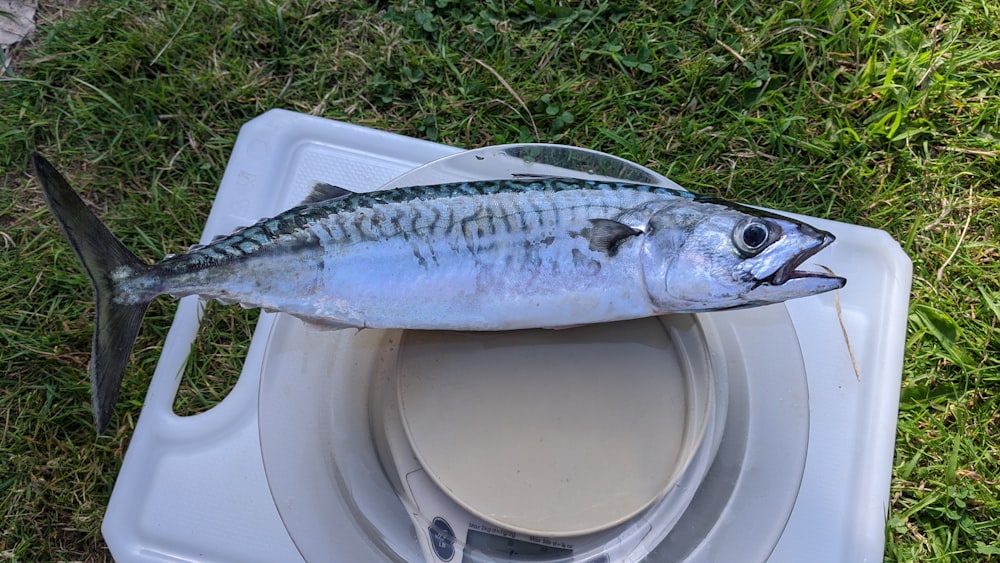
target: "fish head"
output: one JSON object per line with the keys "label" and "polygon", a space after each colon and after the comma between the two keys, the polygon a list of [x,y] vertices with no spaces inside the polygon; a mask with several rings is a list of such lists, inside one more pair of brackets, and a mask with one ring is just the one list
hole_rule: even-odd
{"label": "fish head", "polygon": [[655,308],[663,312],[696,312],[765,305],[842,288],[846,282],[845,278],[797,269],[803,262],[834,242],[835,237],[830,233],[793,219],[736,204],[698,200],[697,205],[662,209],[651,214],[642,245],[641,261],[647,290]]}

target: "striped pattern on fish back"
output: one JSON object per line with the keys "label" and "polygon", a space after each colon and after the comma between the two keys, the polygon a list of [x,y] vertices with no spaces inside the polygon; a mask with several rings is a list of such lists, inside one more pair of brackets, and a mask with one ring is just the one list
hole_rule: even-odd
{"label": "striped pattern on fish back", "polygon": [[[369,193],[356,193],[348,196],[295,207],[273,217],[239,229],[207,245],[193,247],[185,254],[167,256],[159,266],[165,270],[187,270],[196,269],[254,254],[275,242],[289,237],[300,238],[303,244],[317,241],[314,229],[318,223],[339,215],[385,205],[427,202],[457,197],[490,196],[504,194],[539,195],[577,190],[606,192],[631,191],[649,194],[658,194],[692,200],[709,200],[693,193],[658,186],[564,178],[521,179],[477,181],[406,187]],[[354,230],[360,238],[370,240],[386,233],[381,229],[375,228],[369,220],[366,225],[355,224]],[[397,224],[393,231],[399,232],[398,217],[389,219]],[[336,221],[342,227],[350,227],[342,221]],[[430,223],[436,226],[437,217]],[[326,234],[331,235],[329,228],[325,228]],[[448,224],[456,222],[453,216]],[[341,231],[348,238],[349,234]]]}

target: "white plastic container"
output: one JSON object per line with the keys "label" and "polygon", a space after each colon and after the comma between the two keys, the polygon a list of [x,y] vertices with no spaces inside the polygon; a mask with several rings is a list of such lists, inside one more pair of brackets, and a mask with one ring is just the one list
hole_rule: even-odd
{"label": "white plastic container", "polygon": [[[812,218],[808,222],[836,234],[838,243],[822,252],[822,262],[850,281],[840,293],[844,322],[860,367],[861,380],[855,378],[831,293],[790,302],[786,306],[800,344],[808,381],[809,444],[801,486],[790,519],[769,561],[877,561],[882,555],[911,271],[910,262],[886,232]],[[275,315],[262,314],[240,379],[226,399],[209,411],[190,417],[177,417],[171,410],[184,360],[197,329],[200,311],[197,297],[181,300],[101,529],[117,561],[302,561],[272,501],[263,467],[258,432],[258,398],[261,364]],[[450,147],[276,109],[248,123],[241,131],[201,241],[278,212],[299,202],[317,180],[368,191],[419,165],[458,151]],[[750,523],[738,529],[713,530],[719,540],[702,543],[688,555],[691,561],[725,560],[735,552],[741,561],[753,559],[749,551],[731,551],[754,539],[753,518],[742,519]],[[320,532],[351,538],[359,533],[350,521]],[[730,507],[725,499],[715,499],[723,511],[766,510],[766,498],[756,507]],[[765,408],[746,413],[746,424],[756,424],[770,415]],[[648,556],[651,562],[674,557],[668,545]],[[743,468],[736,477],[769,472],[766,464]],[[772,343],[778,354],[784,342]],[[346,553],[339,560],[352,561]]]}

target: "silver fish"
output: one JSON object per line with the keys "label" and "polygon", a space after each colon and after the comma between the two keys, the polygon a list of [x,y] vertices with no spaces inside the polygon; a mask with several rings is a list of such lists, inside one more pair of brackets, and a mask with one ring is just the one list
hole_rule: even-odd
{"label": "silver fish", "polygon": [[148,305],[157,295],[194,295],[286,313],[324,326],[417,329],[494,330],[568,326],[637,318],[675,312],[700,312],[767,304],[841,288],[844,278],[796,270],[798,265],[834,241],[834,236],[796,220],[711,198],[655,186],[565,178],[533,177],[419,186],[361,194],[322,184],[299,206],[149,266],[129,251],[88,208],[52,165],[35,153],[32,160],[46,200],[93,283],[98,303],[90,369],[94,418],[99,433],[109,424],[129,355]]}

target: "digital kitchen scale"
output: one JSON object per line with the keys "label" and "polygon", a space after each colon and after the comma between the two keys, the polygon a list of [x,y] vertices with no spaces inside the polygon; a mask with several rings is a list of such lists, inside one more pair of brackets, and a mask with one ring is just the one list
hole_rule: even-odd
{"label": "digital kitchen scale", "polygon": [[[779,444],[785,459],[779,486],[771,490],[753,478],[740,487],[719,483],[714,488],[729,487],[731,497],[767,495],[771,504],[768,516],[742,514],[772,523],[766,533],[757,535],[754,543],[769,551],[777,541],[791,510],[805,458],[808,427],[805,376],[797,346],[784,357],[766,357],[747,351],[729,358],[724,351],[741,349],[740,340],[720,337],[713,314],[667,316],[568,329],[475,333],[411,331],[325,331],[297,321],[277,320],[263,357],[260,400],[261,445],[268,482],[285,525],[307,561],[343,548],[343,539],[313,533],[308,524],[339,506],[338,497],[356,499],[340,517],[364,522],[375,550],[366,557],[400,558],[407,561],[637,561],[662,542],[687,509],[714,460],[728,411],[730,377],[742,378],[741,389],[765,379],[800,391],[798,399],[774,404],[775,423],[738,448],[726,448],[724,463],[742,465],[749,442],[759,448]],[[630,180],[676,187],[669,180],[621,159],[578,148],[544,145],[514,145],[479,149],[446,157],[394,179],[387,187],[533,175],[574,176]],[[412,521],[423,556],[414,552],[411,529],[379,520],[394,492]],[[287,435],[319,418],[318,443],[289,441]],[[786,331],[778,340],[793,343],[797,339],[780,307],[773,307],[774,325]],[[370,476],[381,469],[394,489],[380,499]],[[686,529],[701,527],[706,538],[720,517],[716,513],[701,521],[686,521]],[[769,318],[768,313],[730,317],[727,337],[742,331],[739,318]],[[326,466],[328,472],[315,480],[300,474],[301,467]],[[369,386],[369,401],[363,403],[357,381]],[[362,457],[368,457],[365,469],[351,467]],[[301,502],[306,495],[315,500],[315,506]]]}
{"label": "digital kitchen scale", "polygon": [[[911,264],[891,239],[880,231],[812,218],[808,222],[839,237],[816,258],[850,281],[840,293],[840,311],[859,365],[860,381],[851,366],[833,293],[750,310],[666,317],[556,331],[468,334],[362,330],[322,331],[285,315],[262,314],[240,379],[225,400],[204,414],[178,418],[171,410],[184,360],[198,326],[198,298],[182,299],[104,519],[103,532],[117,561],[744,561],[881,561]],[[202,240],[293,206],[320,180],[367,192],[399,178],[410,184],[443,171],[452,179],[476,163],[458,156],[420,169],[418,165],[461,152],[457,149],[275,109],[242,129]],[[556,160],[548,147],[478,154],[508,173],[537,173],[542,165],[599,176],[648,175],[653,172],[581,150],[568,160]],[[607,358],[620,357],[620,378],[600,377],[617,366]]]}

